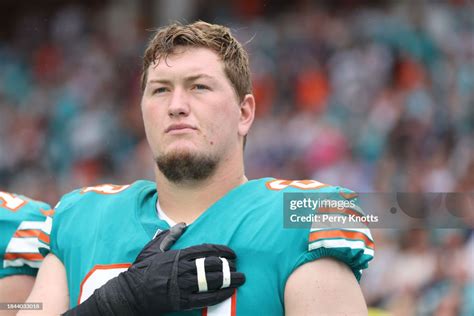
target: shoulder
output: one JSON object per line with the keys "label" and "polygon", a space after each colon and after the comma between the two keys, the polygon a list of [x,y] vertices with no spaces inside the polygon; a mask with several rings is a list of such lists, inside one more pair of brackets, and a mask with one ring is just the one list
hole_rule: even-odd
{"label": "shoulder", "polygon": [[59,259],[64,260],[66,251],[70,250],[71,246],[75,242],[85,242],[85,240],[96,240],[99,232],[114,228],[126,226],[130,224],[130,220],[135,220],[136,214],[137,206],[146,194],[156,194],[156,186],[154,182],[140,180],[130,184],[104,184],[81,188],[64,195],[55,207],[50,230],[51,252],[55,254]]}
{"label": "shoulder", "polygon": [[345,200],[357,200],[357,193],[346,188],[328,184],[315,180],[308,179],[300,180],[277,179],[271,178],[264,178],[264,179],[257,180],[261,182],[259,193],[263,195],[273,198],[280,196],[285,199],[289,198],[294,199],[309,197],[320,199]]}
{"label": "shoulder", "polygon": [[361,271],[367,267],[374,254],[374,242],[369,229],[365,224],[352,222],[348,219],[364,217],[364,211],[360,208],[357,193],[347,188],[327,184],[314,180],[292,180],[270,179],[264,183],[269,192],[274,192],[282,197],[274,199],[280,206],[275,207],[284,215],[284,227],[299,232],[294,234],[305,241],[306,249],[299,259],[296,267],[308,262],[325,257],[330,257],[346,263],[352,270],[358,280],[361,275]]}
{"label": "shoulder", "polygon": [[130,184],[101,184],[77,189],[68,193],[63,196],[55,207],[55,217],[59,216],[74,209],[83,209],[93,207],[98,205],[99,202],[102,207],[110,204],[117,205],[115,204],[125,202],[129,203],[142,193],[145,191],[148,192],[156,191],[156,187],[154,182],[144,180],[140,180]]}
{"label": "shoulder", "polygon": [[325,194],[330,193],[338,193],[343,198],[353,198],[355,193],[355,192],[343,187],[328,184],[315,180],[310,179],[298,180],[279,179],[269,178],[264,178],[259,181],[264,181],[266,189],[270,192],[287,193],[321,193]]}
{"label": "shoulder", "polygon": [[48,211],[51,207],[47,203],[35,200],[23,195],[9,192],[0,191],[0,209],[6,210],[15,213],[21,211],[22,213],[27,212],[33,213],[37,213],[41,214],[41,210]]}
{"label": "shoulder", "polygon": [[13,193],[6,192],[0,191],[0,217],[6,220],[16,218],[20,219],[24,218],[39,219],[43,219],[50,214],[51,207],[46,203],[40,201],[34,200],[25,196]]}
{"label": "shoulder", "polygon": [[279,212],[289,207],[289,203],[310,198],[314,200],[319,199],[345,200],[353,198],[356,194],[348,189],[323,183],[316,180],[295,180],[268,178],[263,178],[250,181],[240,189],[234,197],[239,200],[239,204],[247,204],[252,207],[265,206],[267,213],[269,205],[274,212]]}
{"label": "shoulder", "polygon": [[292,180],[284,179],[264,178],[265,184],[266,188],[270,191],[281,192],[304,191],[317,191],[331,186],[315,180]]}
{"label": "shoulder", "polygon": [[323,183],[316,180],[292,180],[270,179],[265,181],[266,190],[265,194],[275,196],[281,196],[280,201],[283,199],[283,203],[280,202],[283,207],[290,207],[290,203],[305,205],[297,208],[307,208],[322,213],[323,211],[339,208],[340,210],[342,205],[344,209],[352,209],[359,213],[363,212],[358,206],[358,194],[352,190],[342,187]]}

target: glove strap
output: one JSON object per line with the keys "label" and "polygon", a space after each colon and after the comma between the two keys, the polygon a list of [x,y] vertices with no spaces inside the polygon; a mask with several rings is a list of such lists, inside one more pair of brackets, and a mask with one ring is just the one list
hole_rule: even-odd
{"label": "glove strap", "polygon": [[174,260],[171,273],[169,289],[169,296],[171,304],[173,308],[173,310],[180,310],[180,291],[178,281],[178,275],[179,259],[181,250],[178,250],[174,259]]}
{"label": "glove strap", "polygon": [[197,271],[198,288],[200,293],[203,292],[207,292],[208,290],[205,267],[205,258],[199,258],[195,260]]}
{"label": "glove strap", "polygon": [[231,282],[231,278],[230,267],[227,259],[222,257],[219,257],[222,262],[222,263],[223,283],[221,287],[221,289],[227,288],[230,286]]}

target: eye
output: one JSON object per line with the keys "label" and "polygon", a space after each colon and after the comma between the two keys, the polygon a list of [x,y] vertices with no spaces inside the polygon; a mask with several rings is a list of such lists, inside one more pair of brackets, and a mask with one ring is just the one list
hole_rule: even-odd
{"label": "eye", "polygon": [[165,87],[159,87],[155,89],[152,92],[152,94],[158,94],[163,93],[167,91],[167,88]]}
{"label": "eye", "polygon": [[192,89],[195,90],[209,90],[209,87],[205,85],[201,84],[195,84]]}

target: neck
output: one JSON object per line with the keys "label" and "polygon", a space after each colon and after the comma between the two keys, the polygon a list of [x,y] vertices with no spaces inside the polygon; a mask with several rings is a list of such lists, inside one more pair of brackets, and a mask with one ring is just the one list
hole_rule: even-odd
{"label": "neck", "polygon": [[213,174],[205,180],[176,183],[170,182],[157,168],[156,173],[156,180],[160,206],[169,218],[176,222],[184,222],[188,224],[192,222],[213,204],[234,188],[248,181],[244,174],[243,157],[239,157],[236,161],[220,161],[217,166]]}

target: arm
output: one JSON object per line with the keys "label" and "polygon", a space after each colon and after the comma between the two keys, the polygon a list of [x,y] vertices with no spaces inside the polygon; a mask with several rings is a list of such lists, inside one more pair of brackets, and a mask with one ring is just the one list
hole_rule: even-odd
{"label": "arm", "polygon": [[286,315],[367,315],[368,311],[359,285],[353,273],[346,264],[330,258],[322,258],[303,265],[294,271],[290,276],[286,283],[284,299]]}
{"label": "arm", "polygon": [[65,312],[68,308],[69,302],[69,297],[65,269],[62,263],[57,257],[52,254],[48,254],[44,260],[39,271],[32,291],[26,302],[39,303],[43,303],[43,307],[42,311],[29,311],[25,310],[18,313],[17,315],[22,316],[35,315],[33,316],[44,315],[58,315]]}
{"label": "arm", "polygon": [[[25,301],[32,289],[34,282],[34,277],[29,275],[13,275],[0,279],[0,303],[21,303]],[[0,311],[0,315],[15,315],[17,312],[17,310],[8,311],[4,310]]]}

